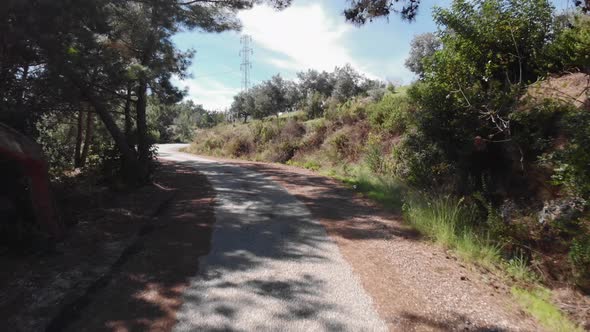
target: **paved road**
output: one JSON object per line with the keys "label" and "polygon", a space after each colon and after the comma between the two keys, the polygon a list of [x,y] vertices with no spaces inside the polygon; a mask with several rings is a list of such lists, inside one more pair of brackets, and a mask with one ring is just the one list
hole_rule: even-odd
{"label": "paved road", "polygon": [[216,191],[217,203],[215,208],[216,222],[213,234],[211,252],[199,262],[199,275],[195,276],[184,295],[184,304],[178,312],[178,322],[174,331],[386,331],[386,325],[378,316],[369,297],[362,288],[347,262],[342,257],[336,244],[330,240],[322,226],[312,218],[306,207],[280,186],[260,174],[234,165],[230,165],[178,152],[181,145],[160,145],[160,158],[175,161],[193,167],[206,175]]}

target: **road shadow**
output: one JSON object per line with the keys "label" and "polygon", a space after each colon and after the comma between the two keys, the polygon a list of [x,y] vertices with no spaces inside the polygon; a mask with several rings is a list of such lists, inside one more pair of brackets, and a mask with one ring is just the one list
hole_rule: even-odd
{"label": "road shadow", "polygon": [[183,291],[189,284],[191,278],[198,273],[198,259],[210,251],[210,244],[214,216],[213,205],[215,193],[205,177],[197,173],[191,168],[165,163],[158,172],[156,182],[176,191],[174,198],[160,213],[156,219],[144,227],[133,244],[119,260],[107,275],[100,279],[62,315],[66,320],[56,322],[48,327],[49,331],[170,331],[176,322],[176,313],[182,304]]}
{"label": "road shadow", "polygon": [[335,180],[323,176],[319,176],[305,170],[295,170],[285,167],[259,163],[240,162],[239,165],[249,168],[272,178],[286,187],[302,202],[310,209],[314,216],[320,218],[329,229],[330,233],[350,240],[377,239],[390,239],[394,237],[401,237],[405,239],[418,240],[422,238],[420,234],[410,227],[401,223],[401,215],[388,212],[382,208],[362,198],[352,190]]}
{"label": "road shadow", "polygon": [[[345,263],[320,223],[315,220],[305,205],[263,174],[246,168],[201,160],[195,167],[209,178],[216,191],[216,222],[210,254],[202,260],[202,270],[186,292],[184,307],[181,311],[176,331],[202,330],[207,331],[223,330],[284,329],[319,327],[323,330],[348,330],[361,327],[365,323],[376,326],[369,316],[375,317],[366,295],[356,303],[350,294],[341,294],[350,290],[358,291],[359,285],[351,286],[352,273]],[[179,163],[188,166],[195,165],[194,160]],[[348,296],[342,303],[333,299]]]}

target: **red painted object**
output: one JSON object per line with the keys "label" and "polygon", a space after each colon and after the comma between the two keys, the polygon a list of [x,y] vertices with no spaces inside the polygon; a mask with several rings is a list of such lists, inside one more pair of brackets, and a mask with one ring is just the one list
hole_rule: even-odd
{"label": "red painted object", "polygon": [[[6,162],[9,162],[18,168],[18,173],[28,180],[29,188],[28,193],[32,209],[32,214],[43,232],[53,239],[60,240],[64,234],[64,227],[59,221],[55,212],[49,184],[48,167],[41,147],[33,141],[9,127],[0,123],[0,158]],[[0,177],[5,176],[10,176],[7,174],[0,174]],[[0,222],[9,222],[4,220],[0,220]]]}

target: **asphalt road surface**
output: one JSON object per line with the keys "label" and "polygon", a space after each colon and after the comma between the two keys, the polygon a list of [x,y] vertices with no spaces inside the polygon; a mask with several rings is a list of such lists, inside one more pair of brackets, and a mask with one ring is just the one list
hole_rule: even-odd
{"label": "asphalt road surface", "polygon": [[192,167],[206,175],[216,192],[215,221],[211,252],[199,262],[199,274],[194,277],[190,286],[183,295],[184,303],[177,314],[178,321],[174,331],[383,331],[388,329],[376,313],[371,299],[363,289],[348,263],[343,258],[337,246],[328,236],[325,230],[311,215],[307,208],[280,186],[259,173],[239,167],[179,152],[183,144],[159,145],[159,157]]}

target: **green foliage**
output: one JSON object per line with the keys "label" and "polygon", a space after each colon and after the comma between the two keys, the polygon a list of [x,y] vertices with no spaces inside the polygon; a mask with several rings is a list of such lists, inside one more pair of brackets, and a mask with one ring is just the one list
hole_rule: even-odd
{"label": "green foliage", "polygon": [[252,122],[250,129],[255,141],[260,144],[264,144],[269,142],[279,136],[280,132],[280,121],[277,119],[276,121],[270,120],[272,121],[256,121]]}
{"label": "green foliage", "polygon": [[454,86],[458,80],[464,88],[472,85],[466,80],[491,81],[501,81],[524,82],[536,79],[536,75],[542,66],[542,54],[538,50],[543,50],[553,35],[553,8],[547,0],[479,0],[475,1],[455,0],[450,9],[436,8],[433,15],[436,22],[445,28],[441,32],[444,49],[436,54],[431,66],[441,69],[446,67],[445,76],[439,79],[454,78],[447,83]]}
{"label": "green foliage", "polygon": [[[437,8],[434,12],[434,19],[438,24],[442,47],[431,56],[425,58],[423,79],[411,88],[408,95],[417,108],[412,114],[412,122],[417,132],[409,136],[398,150],[397,159],[402,165],[400,174],[416,185],[440,184],[442,179],[455,186],[454,190],[461,192],[469,190],[466,178],[479,179],[484,174],[503,177],[513,171],[510,161],[521,157],[512,151],[518,151],[519,147],[514,144],[510,119],[517,106],[525,84],[536,80],[543,72],[545,57],[543,52],[554,37],[553,9],[547,0],[479,0],[475,1],[455,0],[449,9]],[[493,182],[499,186],[502,182],[495,178]]]}
{"label": "green foliage", "polygon": [[548,70],[555,72],[566,70],[579,70],[583,72],[590,72],[590,17],[587,15],[576,15],[574,16],[566,16],[566,20],[569,20],[568,24],[559,31],[555,40],[548,48],[548,59],[547,64]]}
{"label": "green foliage", "polygon": [[149,127],[153,129],[156,133],[156,141],[160,143],[181,142],[190,142],[197,128],[210,128],[218,124],[220,120],[215,114],[204,109],[202,105],[195,104],[191,101],[182,102],[174,104],[164,104],[155,98],[150,98],[148,102],[147,111],[147,119]]}
{"label": "green foliage", "polygon": [[323,115],[324,111],[324,102],[325,98],[322,94],[318,92],[314,92],[313,94],[309,95],[307,99],[303,108],[308,117],[308,118],[312,119],[317,118]]}
{"label": "green foliage", "polygon": [[53,177],[57,177],[74,168],[75,135],[75,119],[73,114],[45,114],[36,125],[39,132],[38,143],[42,146],[50,166],[50,172]]}
{"label": "green foliage", "polygon": [[314,171],[316,171],[320,170],[321,166],[318,162],[311,160],[307,161],[303,164],[304,169],[305,168]]}
{"label": "green foliage", "polygon": [[292,159],[298,147],[297,144],[290,141],[281,141],[277,143],[272,145],[271,145],[270,149],[266,152],[264,159],[268,161],[280,163],[285,163]]}
{"label": "green foliage", "polygon": [[574,276],[576,284],[586,291],[590,292],[590,235],[586,235],[581,237],[576,238],[572,241],[568,256],[573,269]]}
{"label": "green foliage", "polygon": [[454,166],[451,162],[447,160],[444,152],[437,143],[429,141],[425,136],[419,133],[408,133],[395,147],[393,151],[393,156],[394,162],[392,171],[398,177],[412,186],[420,188],[427,188],[436,190],[452,184],[453,178]]}
{"label": "green foliage", "polygon": [[223,139],[219,137],[207,137],[204,142],[204,145],[206,149],[206,152],[210,152],[221,149],[223,147],[223,143],[224,143]]}
{"label": "green foliage", "polygon": [[519,303],[549,331],[561,332],[584,331],[569,320],[551,300],[551,293],[546,289],[540,288],[529,290],[514,287],[511,291],[513,295]]}
{"label": "green foliage", "polygon": [[513,138],[523,150],[528,160],[533,160],[550,147],[558,133],[558,128],[557,124],[562,115],[562,113],[572,111],[572,107],[561,102],[550,100],[545,100],[542,104],[536,105],[532,109],[513,113],[509,116],[512,123],[512,132]]}
{"label": "green foliage", "polygon": [[407,201],[404,205],[403,210],[405,220],[423,234],[437,242],[451,249],[455,249],[457,253],[467,259],[491,268],[501,260],[500,247],[490,242],[488,238],[478,235],[473,228],[477,221],[477,212],[474,206],[466,203],[463,199],[458,199],[448,196],[431,198],[419,196]]}
{"label": "green foliage", "polygon": [[406,59],[405,64],[406,67],[416,74],[422,76],[424,73],[424,61],[428,58],[432,56],[436,51],[440,49],[441,45],[440,39],[433,33],[423,33],[415,36],[412,41],[410,45],[410,50],[409,57]]}
{"label": "green foliage", "polygon": [[380,203],[387,209],[397,212],[401,211],[405,189],[402,183],[394,178],[384,175],[376,175],[369,172],[362,168],[359,168],[351,177],[343,178],[344,182],[348,184],[358,191],[364,194],[371,199]]}
{"label": "green foliage", "polygon": [[254,144],[251,138],[247,136],[243,135],[236,135],[229,139],[229,140],[224,147],[226,151],[227,155],[234,157],[244,157],[250,155],[254,150]]}
{"label": "green foliage", "polygon": [[365,157],[364,159],[366,164],[370,171],[376,174],[381,174],[385,173],[386,167],[385,161],[383,157],[382,149],[381,144],[381,137],[370,132],[366,146]]}
{"label": "green foliage", "polygon": [[411,103],[408,97],[396,95],[392,93],[388,93],[377,103],[370,104],[367,108],[368,118],[371,124],[375,127],[393,134],[402,133],[408,127],[410,119],[410,111]]}
{"label": "green foliage", "polygon": [[364,119],[366,116],[366,106],[364,102],[352,99],[340,104],[334,99],[331,99],[328,105],[328,108],[325,114],[325,119],[337,122],[341,122],[344,124],[353,124],[360,120]]}
{"label": "green foliage", "polygon": [[585,198],[590,198],[590,149],[587,148],[590,146],[590,113],[585,110],[578,110],[566,113],[561,122],[561,129],[568,138],[568,142],[563,148],[547,154],[543,156],[542,160],[553,168],[554,172],[552,179],[553,184],[563,186],[570,192],[575,195]]}
{"label": "green foliage", "polygon": [[362,78],[362,76],[348,64],[343,67],[336,67],[333,74],[334,78],[334,88],[332,92],[332,96],[336,101],[340,103],[348,101],[352,97],[357,95],[362,92],[363,92],[360,86]]}
{"label": "green foliage", "polygon": [[341,160],[347,157],[348,153],[351,148],[350,144],[350,140],[346,132],[339,132],[331,137],[329,143],[335,152],[333,158],[337,160]]}
{"label": "green foliage", "polygon": [[519,282],[527,284],[531,284],[538,281],[538,276],[534,274],[530,267],[529,261],[525,255],[522,252],[515,255],[505,263],[505,269],[507,273]]}

